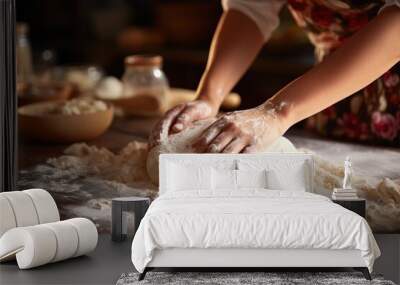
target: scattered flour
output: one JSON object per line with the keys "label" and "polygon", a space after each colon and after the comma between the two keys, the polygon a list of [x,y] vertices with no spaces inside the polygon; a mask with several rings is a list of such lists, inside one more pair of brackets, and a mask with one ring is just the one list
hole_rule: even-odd
{"label": "scattered flour", "polygon": [[[381,178],[353,175],[352,185],[357,191],[358,197],[366,199],[367,203],[367,219],[374,232],[400,232],[400,181],[393,180],[388,178]],[[314,186],[314,191],[319,194],[330,197],[334,188],[341,188],[344,174],[344,170],[343,166],[334,164],[314,154],[315,167]],[[312,153],[311,151],[302,149],[305,152]]]}
{"label": "scattered flour", "polygon": [[135,184],[140,183],[149,184],[149,179],[145,167],[145,163],[147,155],[147,144],[134,141],[129,144],[116,154],[107,149],[94,146],[89,146],[85,143],[73,144],[64,151],[65,155],[57,158],[52,158],[48,160],[49,164],[59,169],[76,171],[82,175],[94,176],[98,176],[108,180],[115,181],[127,184]]}

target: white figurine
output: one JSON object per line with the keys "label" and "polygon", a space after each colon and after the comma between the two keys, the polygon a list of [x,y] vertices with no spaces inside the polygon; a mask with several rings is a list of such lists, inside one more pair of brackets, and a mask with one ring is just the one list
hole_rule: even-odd
{"label": "white figurine", "polygon": [[343,185],[343,189],[352,189],[352,170],[352,166],[351,161],[349,156],[347,156],[345,161],[344,164],[344,174]]}

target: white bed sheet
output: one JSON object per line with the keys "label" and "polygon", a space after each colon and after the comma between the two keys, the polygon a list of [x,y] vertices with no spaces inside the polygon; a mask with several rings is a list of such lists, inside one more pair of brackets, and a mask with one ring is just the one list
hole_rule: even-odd
{"label": "white bed sheet", "polygon": [[203,195],[199,196],[197,191],[186,191],[178,194],[172,193],[162,195],[153,202],[142,221],[134,238],[132,246],[132,261],[136,269],[141,273],[152,259],[155,249],[178,248],[237,248],[310,249],[356,249],[360,251],[367,267],[372,271],[374,260],[381,254],[367,222],[360,216],[332,202],[328,198],[311,193],[295,191],[274,191],[259,189],[248,189],[240,191],[232,192],[225,196],[222,191],[219,197]]}

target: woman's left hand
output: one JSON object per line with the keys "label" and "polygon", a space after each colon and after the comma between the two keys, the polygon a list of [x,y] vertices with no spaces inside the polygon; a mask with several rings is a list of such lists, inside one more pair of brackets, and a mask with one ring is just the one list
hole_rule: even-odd
{"label": "woman's left hand", "polygon": [[280,114],[285,106],[276,106],[268,101],[259,107],[246,110],[228,113],[222,116],[202,133],[198,139],[194,142],[192,146],[198,152],[225,153],[244,153],[255,152],[265,147],[274,141],[284,133],[286,129],[283,125]]}

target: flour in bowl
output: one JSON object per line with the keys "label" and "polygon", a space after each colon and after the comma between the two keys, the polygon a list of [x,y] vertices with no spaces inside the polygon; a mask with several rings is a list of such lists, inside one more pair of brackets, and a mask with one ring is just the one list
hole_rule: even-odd
{"label": "flour in bowl", "polygon": [[98,112],[102,111],[106,111],[108,108],[107,104],[100,100],[96,100],[92,98],[76,98],[56,105],[48,112],[52,114],[71,115],[78,115]]}

